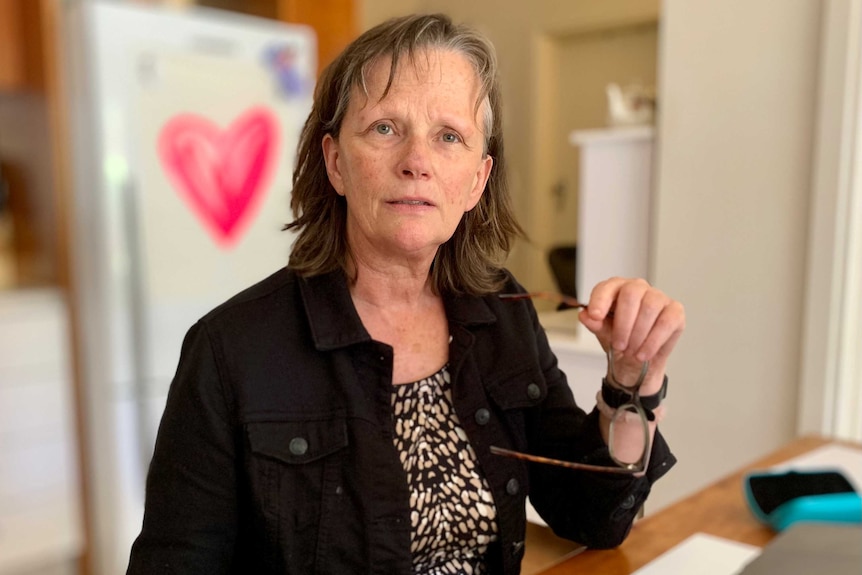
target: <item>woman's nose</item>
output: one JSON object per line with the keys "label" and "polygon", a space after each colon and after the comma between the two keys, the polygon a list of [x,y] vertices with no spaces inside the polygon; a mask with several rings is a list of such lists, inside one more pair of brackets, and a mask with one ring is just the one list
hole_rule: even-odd
{"label": "woman's nose", "polygon": [[425,139],[415,136],[405,139],[405,147],[399,168],[403,176],[417,179],[430,177],[431,167],[430,151],[428,143]]}

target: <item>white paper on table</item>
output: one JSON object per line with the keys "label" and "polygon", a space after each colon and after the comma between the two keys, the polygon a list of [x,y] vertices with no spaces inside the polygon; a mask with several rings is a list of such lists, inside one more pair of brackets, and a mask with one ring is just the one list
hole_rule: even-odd
{"label": "white paper on table", "polygon": [[800,470],[827,469],[839,470],[846,476],[857,492],[862,493],[862,450],[840,445],[831,444],[826,445],[784,462],[772,468],[774,470],[787,470],[791,469]]}
{"label": "white paper on table", "polygon": [[733,541],[703,533],[697,532],[632,574],[635,575],[689,575],[695,573],[699,575],[734,575],[738,573],[762,551],[759,547]]}

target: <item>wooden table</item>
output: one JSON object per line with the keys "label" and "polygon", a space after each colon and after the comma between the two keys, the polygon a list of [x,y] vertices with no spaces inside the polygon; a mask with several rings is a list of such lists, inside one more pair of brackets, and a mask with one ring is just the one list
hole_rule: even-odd
{"label": "wooden table", "polygon": [[635,523],[626,541],[618,548],[611,550],[588,550],[571,555],[539,575],[581,574],[600,575],[628,575],[672,548],[690,536],[699,532],[761,547],[767,544],[776,534],[756,520],[747,506],[743,493],[743,478],[748,472],[773,466],[832,442],[821,438],[805,437],[794,441],[770,455],[736,472],[687,498]]}

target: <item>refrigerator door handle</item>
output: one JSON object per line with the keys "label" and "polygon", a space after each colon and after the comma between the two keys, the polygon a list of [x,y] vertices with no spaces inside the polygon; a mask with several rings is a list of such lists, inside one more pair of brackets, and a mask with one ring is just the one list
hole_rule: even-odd
{"label": "refrigerator door handle", "polygon": [[155,440],[155,432],[148,424],[147,400],[148,396],[146,367],[149,359],[147,312],[143,258],[143,248],[140,233],[140,211],[138,207],[138,185],[132,174],[127,174],[121,188],[121,205],[127,251],[128,281],[127,288],[128,292],[130,341],[132,369],[131,396],[134,405],[136,434],[141,467],[145,472],[148,468]]}

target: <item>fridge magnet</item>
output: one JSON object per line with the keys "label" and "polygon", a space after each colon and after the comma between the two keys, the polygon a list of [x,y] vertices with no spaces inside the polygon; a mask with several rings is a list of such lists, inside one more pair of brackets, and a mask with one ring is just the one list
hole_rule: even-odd
{"label": "fridge magnet", "polygon": [[311,92],[311,83],[304,72],[300,60],[301,53],[296,46],[289,44],[274,44],[267,47],[264,52],[264,62],[275,79],[279,94],[284,97],[290,99],[303,97]]}

